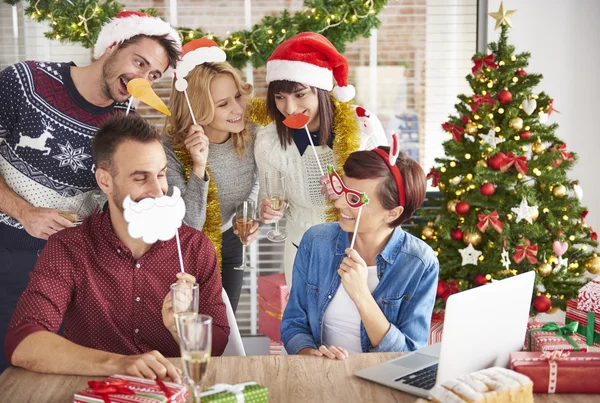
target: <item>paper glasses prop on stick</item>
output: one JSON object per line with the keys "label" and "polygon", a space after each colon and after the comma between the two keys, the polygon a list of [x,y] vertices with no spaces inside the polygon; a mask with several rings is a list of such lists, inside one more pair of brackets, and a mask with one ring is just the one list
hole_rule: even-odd
{"label": "paper glasses prop on stick", "polygon": [[128,105],[126,114],[128,114],[134,98],[135,98],[159,111],[167,116],[171,116],[171,113],[167,107],[160,98],[153,90],[149,81],[142,78],[135,78],[127,83],[127,91],[132,95]]}
{"label": "paper glasses prop on stick", "polygon": [[304,128],[306,132],[318,165],[322,177],[325,174],[313,143],[312,137],[308,129],[307,124],[310,118],[304,114],[300,113],[295,115],[288,115],[282,123],[288,127],[294,129],[299,129]]}
{"label": "paper glasses prop on stick", "polygon": [[198,125],[189,99],[187,90],[188,84],[186,77],[195,67],[204,63],[211,62],[222,62],[226,61],[226,54],[215,42],[206,38],[201,38],[190,41],[182,47],[182,59],[178,64],[175,73],[175,88],[182,93],[183,91],[194,125]]}
{"label": "paper glasses prop on stick", "polygon": [[359,208],[354,231],[352,238],[350,248],[353,248],[355,241],[362,211],[363,206],[369,203],[369,199],[365,193],[346,187],[338,173],[334,169],[332,165],[327,165],[327,169],[330,183],[332,189],[336,195],[340,196],[344,195],[348,206],[354,209]]}
{"label": "paper glasses prop on stick", "polygon": [[158,198],[146,198],[138,202],[133,201],[129,195],[123,200],[124,218],[128,225],[128,231],[130,236],[135,239],[142,238],[143,242],[147,244],[152,244],[159,240],[167,241],[176,236],[180,263],[181,272],[184,272],[178,229],[181,227],[183,219],[185,215],[185,204],[177,187],[173,187],[173,196],[162,196]]}

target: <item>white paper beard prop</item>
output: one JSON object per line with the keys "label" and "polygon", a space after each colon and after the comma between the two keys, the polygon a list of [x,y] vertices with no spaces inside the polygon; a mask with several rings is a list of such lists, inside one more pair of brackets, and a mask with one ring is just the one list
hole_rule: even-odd
{"label": "white paper beard prop", "polygon": [[128,222],[128,231],[131,237],[136,239],[141,238],[145,244],[154,244],[157,240],[166,241],[172,239],[181,225],[185,214],[185,205],[178,188],[174,186],[173,191],[173,196],[164,196],[157,198],[147,198],[137,202],[132,201],[129,195],[123,200],[124,216],[125,221]]}

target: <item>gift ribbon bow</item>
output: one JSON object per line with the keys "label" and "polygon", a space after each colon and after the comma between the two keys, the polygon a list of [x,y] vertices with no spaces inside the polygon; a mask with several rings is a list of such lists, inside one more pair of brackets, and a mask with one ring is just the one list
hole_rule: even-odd
{"label": "gift ribbon bow", "polygon": [[547,360],[549,365],[549,376],[548,393],[554,393],[556,392],[558,376],[557,377],[558,367],[556,361],[568,358],[571,353],[558,350],[549,352],[545,352],[538,357],[542,361]]}
{"label": "gift ribbon bow", "polygon": [[430,179],[432,179],[432,185],[433,187],[437,187],[439,183],[440,177],[440,173],[437,171],[436,171],[435,167],[432,167],[426,178],[429,180]]}
{"label": "gift ribbon bow", "polygon": [[537,244],[532,246],[531,247],[529,239],[525,239],[525,245],[520,245],[516,246],[516,252],[513,256],[514,261],[519,264],[526,258],[531,265],[537,262],[536,256],[538,252],[538,248]]}
{"label": "gift ribbon bow", "polygon": [[552,112],[561,113],[553,107],[553,105],[554,99],[550,99],[548,106],[548,116],[551,116]]}
{"label": "gift ribbon bow", "polygon": [[579,351],[580,349],[578,345],[568,336],[577,332],[579,322],[572,322],[566,325],[561,327],[556,322],[550,322],[545,324],[540,328],[530,330],[530,334],[528,348],[531,352],[531,346],[532,340],[531,333],[543,331],[544,332],[556,332],[558,336],[563,338],[568,341],[575,351]]}
{"label": "gift ribbon bow", "polygon": [[453,138],[456,142],[460,142],[462,139],[462,135],[464,132],[464,128],[460,126],[456,125],[453,125],[447,122],[442,124],[443,131],[444,130],[451,133],[453,137]]}
{"label": "gift ribbon bow", "polygon": [[494,54],[492,53],[482,58],[474,60],[474,65],[472,68],[472,72],[473,74],[480,70],[484,65],[493,69],[497,68],[498,66],[494,61]]}
{"label": "gift ribbon bow", "polygon": [[552,164],[555,168],[558,167],[562,164],[563,160],[569,162],[573,162],[574,160],[572,154],[567,151],[567,147],[565,143],[562,143],[560,146],[551,148],[550,152],[560,152],[562,159],[557,159],[552,162]]}
{"label": "gift ribbon bow", "polygon": [[110,403],[110,395],[120,394],[121,395],[135,395],[135,392],[128,387],[129,381],[125,380],[106,380],[104,381],[88,381],[88,385],[92,390],[93,393],[99,396],[101,396],[105,403]]}
{"label": "gift ribbon bow", "polygon": [[514,165],[518,172],[524,175],[528,172],[528,168],[526,164],[527,158],[526,156],[515,156],[512,152],[508,152],[503,156],[501,156],[500,165],[500,171],[503,173],[507,171],[511,167]]}
{"label": "gift ribbon bow", "polygon": [[486,103],[493,106],[495,104],[495,100],[493,98],[492,99],[490,94],[487,94],[483,96],[475,95],[472,96],[473,103],[471,107],[473,113],[477,112],[477,110],[482,104],[486,104]]}
{"label": "gift ribbon bow", "polygon": [[503,223],[499,219],[499,215],[496,210],[487,215],[483,214],[478,214],[478,218],[479,222],[477,225],[481,232],[485,232],[490,225],[497,233],[502,233],[503,229]]}
{"label": "gift ribbon bow", "polygon": [[236,401],[238,403],[244,403],[245,397],[243,393],[246,386],[256,385],[256,382],[247,382],[233,385],[227,384],[216,384],[212,386],[209,390],[200,394],[201,398],[205,397],[222,392],[231,393],[235,395]]}

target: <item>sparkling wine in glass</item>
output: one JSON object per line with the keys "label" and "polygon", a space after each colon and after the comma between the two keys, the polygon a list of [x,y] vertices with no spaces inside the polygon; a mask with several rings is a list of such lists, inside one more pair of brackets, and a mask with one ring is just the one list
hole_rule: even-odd
{"label": "sparkling wine in glass", "polygon": [[187,313],[198,313],[199,305],[199,285],[196,283],[182,282],[178,282],[170,285],[172,304],[172,308],[175,324],[177,328],[177,332],[180,338],[181,333],[179,327],[179,323],[177,319],[180,314]]}
{"label": "sparkling wine in glass", "polygon": [[180,338],[180,348],[183,365],[186,378],[192,388],[194,396],[194,402],[200,402],[200,393],[209,368],[212,344],[212,317],[192,312],[185,312],[179,314],[176,319]]}
{"label": "sparkling wine in glass", "polygon": [[[287,203],[285,183],[285,177],[279,172],[271,173],[267,172],[265,176],[265,183],[266,195],[271,204],[271,208],[276,211],[282,211],[287,207]],[[287,233],[284,231],[279,229],[279,218],[275,222],[275,228],[267,233],[267,238],[273,242],[284,242],[287,238]]]}
{"label": "sparkling wine in glass", "polygon": [[246,261],[246,251],[247,239],[255,222],[255,217],[256,207],[254,201],[242,201],[236,208],[235,226],[242,244],[242,261],[241,266],[233,268],[237,270],[244,270],[251,269],[251,267]]}

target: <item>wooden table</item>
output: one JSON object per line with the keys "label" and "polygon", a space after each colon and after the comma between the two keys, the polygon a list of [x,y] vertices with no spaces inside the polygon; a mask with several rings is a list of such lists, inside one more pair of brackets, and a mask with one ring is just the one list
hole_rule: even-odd
{"label": "wooden table", "polygon": [[[364,380],[353,375],[356,371],[401,355],[400,353],[371,353],[352,355],[346,361],[338,361],[308,356],[263,356],[241,357],[216,357],[212,359],[206,384],[225,383],[231,384],[248,381],[255,381],[269,388],[269,399],[271,403],[283,402],[287,403],[344,402],[414,402],[416,397]],[[90,377],[53,375],[40,374],[17,368],[9,368],[0,377],[0,401],[13,403],[30,402],[72,402],[74,392],[85,388]],[[535,396],[536,403],[564,403],[569,402],[588,403],[600,401],[600,395],[552,395],[540,394]],[[181,368],[180,359],[171,359],[177,366]]]}

